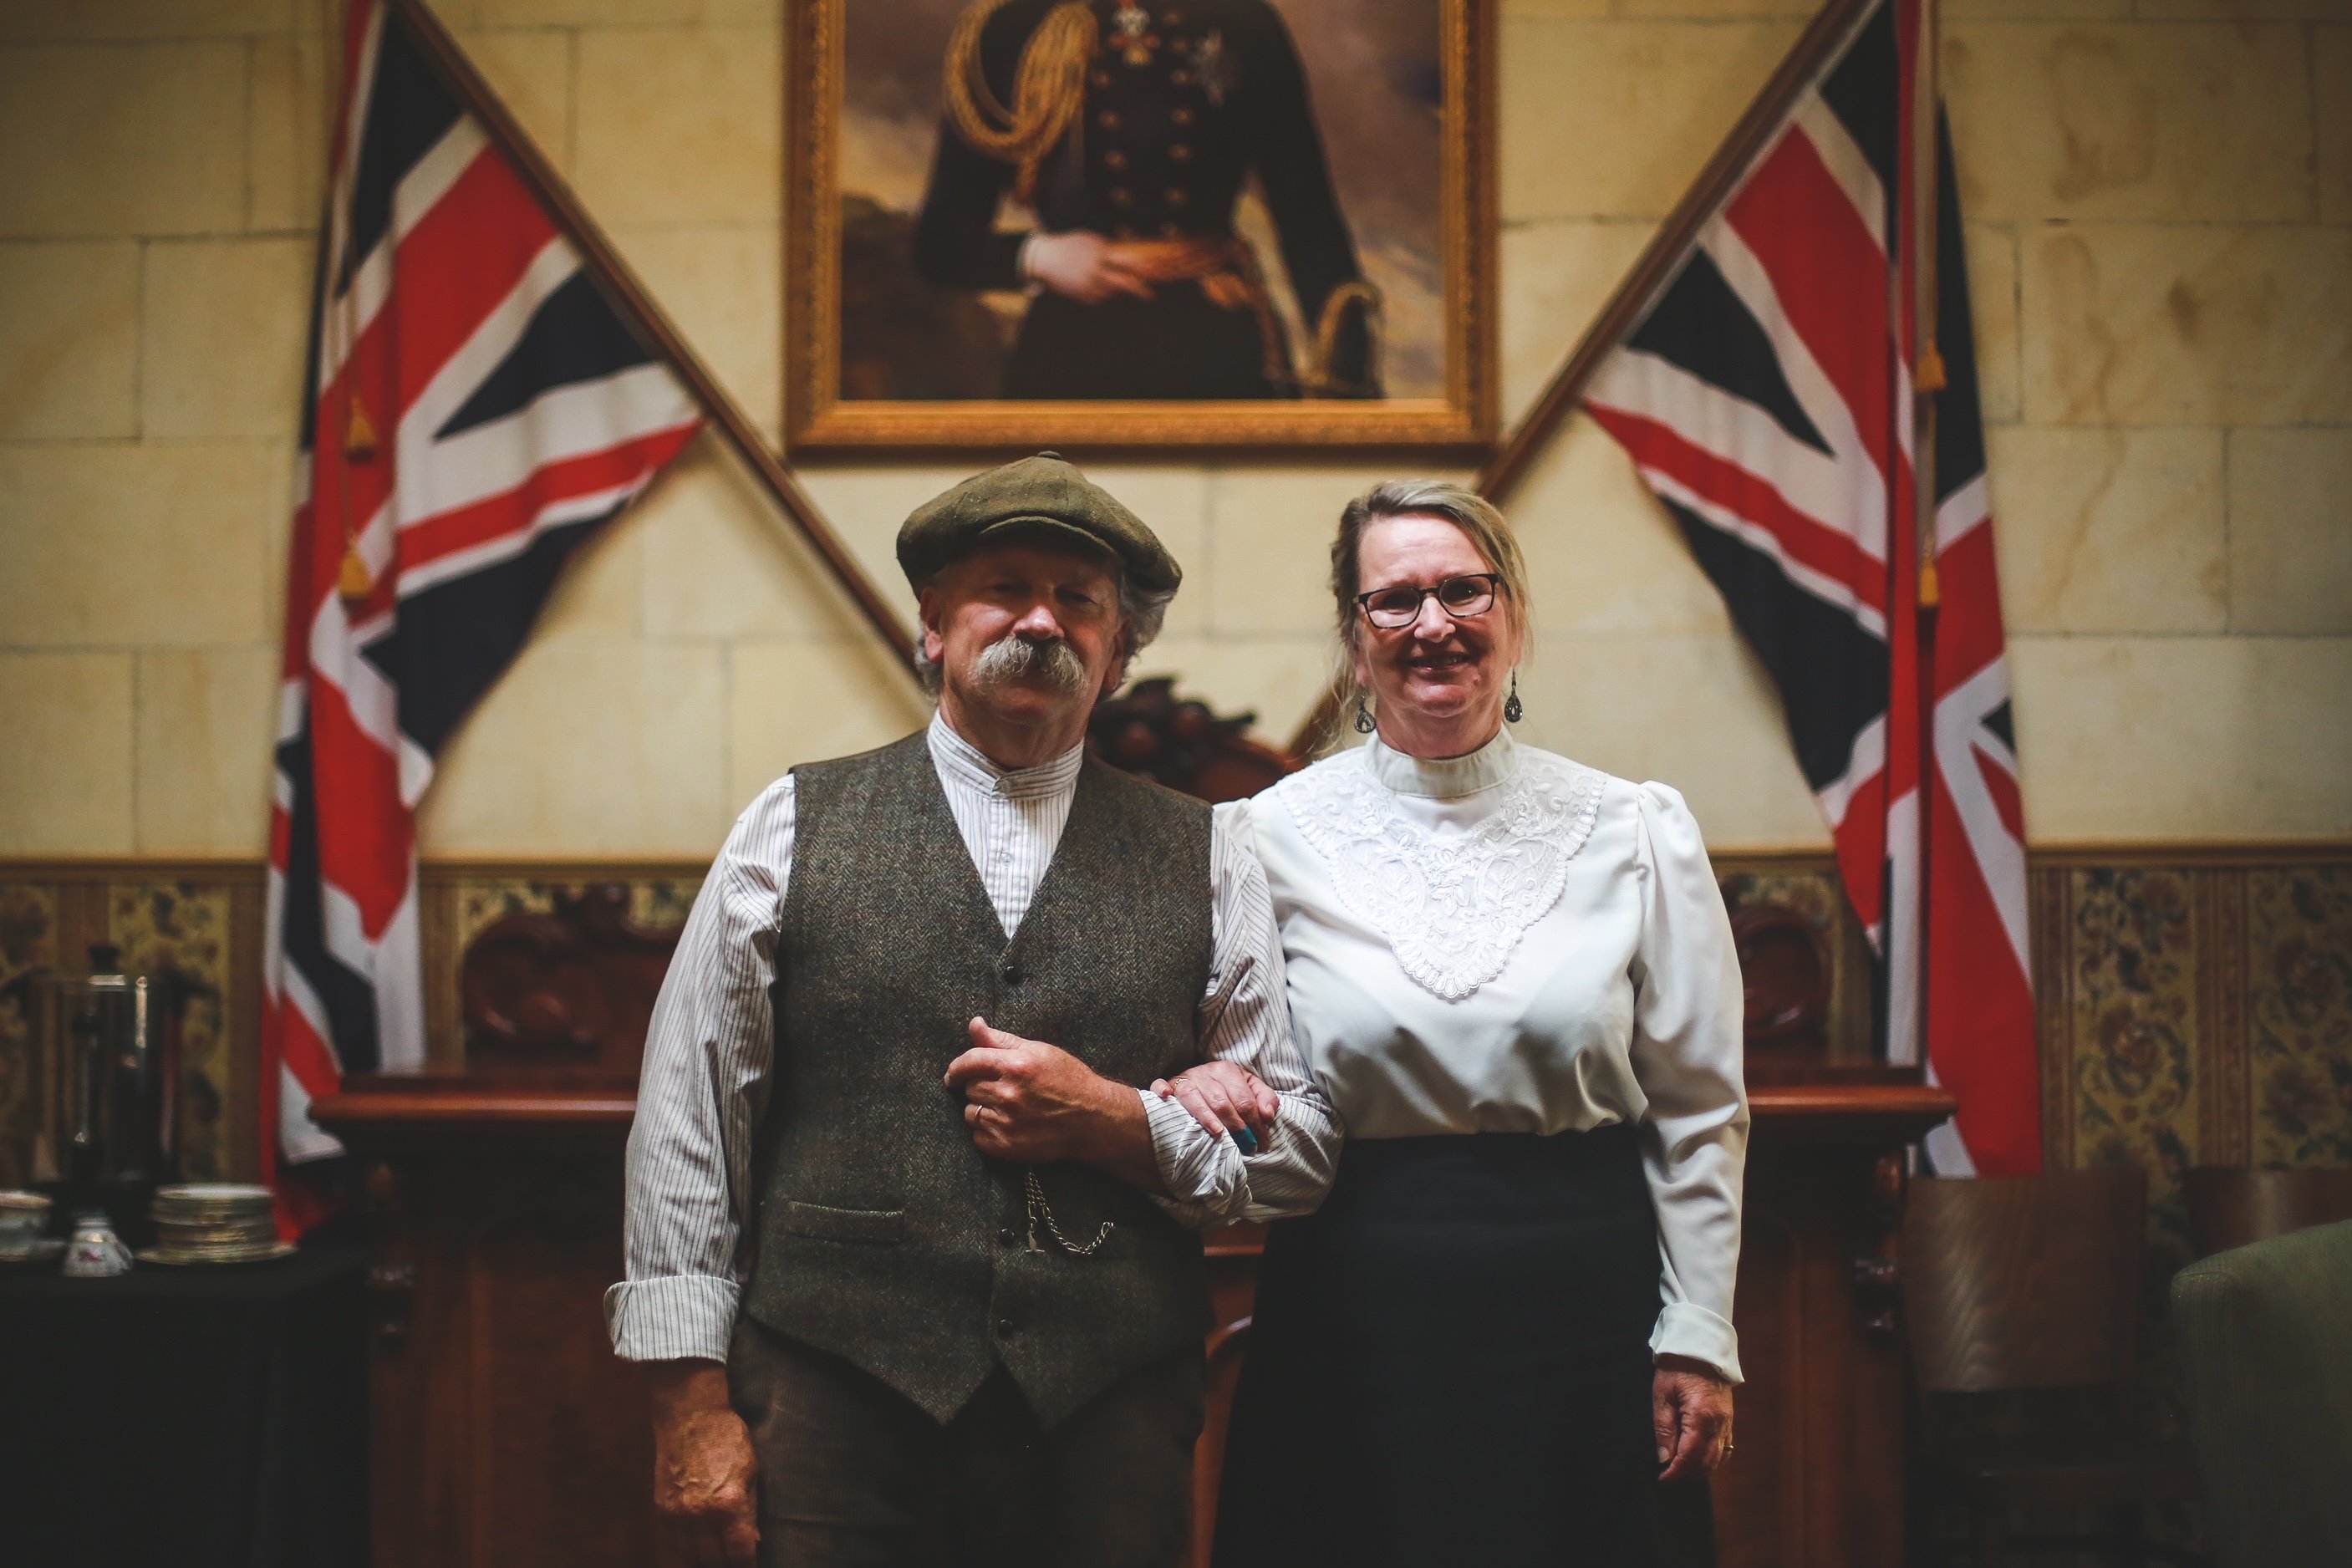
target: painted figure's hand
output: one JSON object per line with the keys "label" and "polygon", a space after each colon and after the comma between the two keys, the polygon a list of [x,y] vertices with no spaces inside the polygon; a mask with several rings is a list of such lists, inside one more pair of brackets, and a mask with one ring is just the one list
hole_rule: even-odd
{"label": "painted figure's hand", "polygon": [[1246,1155],[1267,1146],[1280,1107],[1280,1098],[1252,1072],[1235,1063],[1213,1059],[1189,1068],[1171,1079],[1154,1080],[1152,1091],[1181,1102],[1214,1138],[1234,1132]]}
{"label": "painted figure's hand", "polygon": [[698,1568],[749,1568],[755,1563],[760,1536],[756,1520],[757,1465],[747,1426],[728,1401],[725,1368],[708,1360],[649,1363],[646,1369],[656,1443],[655,1502],[663,1531],[678,1559]]}
{"label": "painted figure's hand", "polygon": [[1077,230],[1056,234],[1037,233],[1024,245],[1021,266],[1026,278],[1055,292],[1087,304],[1096,304],[1121,294],[1147,300],[1154,296],[1150,280],[1135,270],[1112,241],[1092,231]]}
{"label": "painted figure's hand", "polygon": [[1099,1078],[1078,1058],[1056,1047],[990,1027],[982,1018],[973,1017],[967,1026],[973,1046],[948,1066],[945,1083],[965,1096],[964,1117],[981,1152],[994,1158],[1030,1163],[1074,1160],[1100,1163],[1106,1156],[1108,1130],[1117,1120],[1141,1120],[1140,1103],[1134,1089]]}
{"label": "painted figure's hand", "polygon": [[1711,1472],[1719,1467],[1732,1447],[1733,1386],[1706,1364],[1683,1356],[1659,1356],[1654,1378],[1654,1424],[1662,1480],[1674,1480],[1695,1472]]}

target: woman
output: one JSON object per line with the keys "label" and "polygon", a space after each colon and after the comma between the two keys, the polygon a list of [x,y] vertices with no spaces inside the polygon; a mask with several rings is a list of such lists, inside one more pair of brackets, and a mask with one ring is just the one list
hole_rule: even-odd
{"label": "woman", "polygon": [[[1731,1307],[1748,1113],[1740,1073],[1741,986],[1727,921],[1696,823],[1675,790],[1616,779],[1511,739],[1529,607],[1521,555],[1496,509],[1453,484],[1394,480],[1349,503],[1332,550],[1334,595],[1358,726],[1373,738],[1221,812],[1264,859],[1281,926],[1297,1034],[1349,1131],[1337,1180],[1318,1214],[1274,1229],[1229,1437],[1214,1557],[1219,1568],[1282,1563],[1633,1564],[1653,1560],[1658,1480],[1713,1468],[1731,1447],[1731,1387],[1739,1378]],[[1248,1087],[1196,1068],[1170,1091],[1214,1109],[1229,1125],[1265,1124]]]}

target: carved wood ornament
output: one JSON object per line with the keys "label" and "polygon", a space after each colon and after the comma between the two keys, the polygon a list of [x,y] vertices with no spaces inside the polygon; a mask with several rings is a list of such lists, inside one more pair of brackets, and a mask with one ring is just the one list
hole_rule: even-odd
{"label": "carved wood ornament", "polygon": [[575,895],[560,894],[554,912],[509,915],[483,930],[466,949],[460,970],[461,1004],[468,1065],[562,1073],[635,1084],[654,1001],[680,934],[679,930],[640,927],[629,916],[629,889],[620,883],[598,883]]}

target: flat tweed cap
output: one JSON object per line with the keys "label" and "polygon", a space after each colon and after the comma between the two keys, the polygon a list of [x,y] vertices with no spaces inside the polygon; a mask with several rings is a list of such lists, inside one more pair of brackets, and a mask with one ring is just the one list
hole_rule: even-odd
{"label": "flat tweed cap", "polygon": [[1181,569],[1149,527],[1121,503],[1055,452],[1048,451],[973,476],[916,510],[901,527],[897,542],[898,558],[910,584],[919,590],[951,562],[991,535],[1028,531],[1066,532],[1115,554],[1132,584],[1149,592],[1173,593],[1181,584]]}

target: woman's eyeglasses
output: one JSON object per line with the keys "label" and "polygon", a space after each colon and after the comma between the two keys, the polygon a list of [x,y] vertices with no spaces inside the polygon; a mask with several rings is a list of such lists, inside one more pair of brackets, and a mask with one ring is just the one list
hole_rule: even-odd
{"label": "woman's eyeglasses", "polygon": [[1447,616],[1460,620],[1486,614],[1494,604],[1500,574],[1473,574],[1449,577],[1433,587],[1400,585],[1358,595],[1355,599],[1372,626],[1384,629],[1399,629],[1411,626],[1419,618],[1423,601],[1433,595]]}

